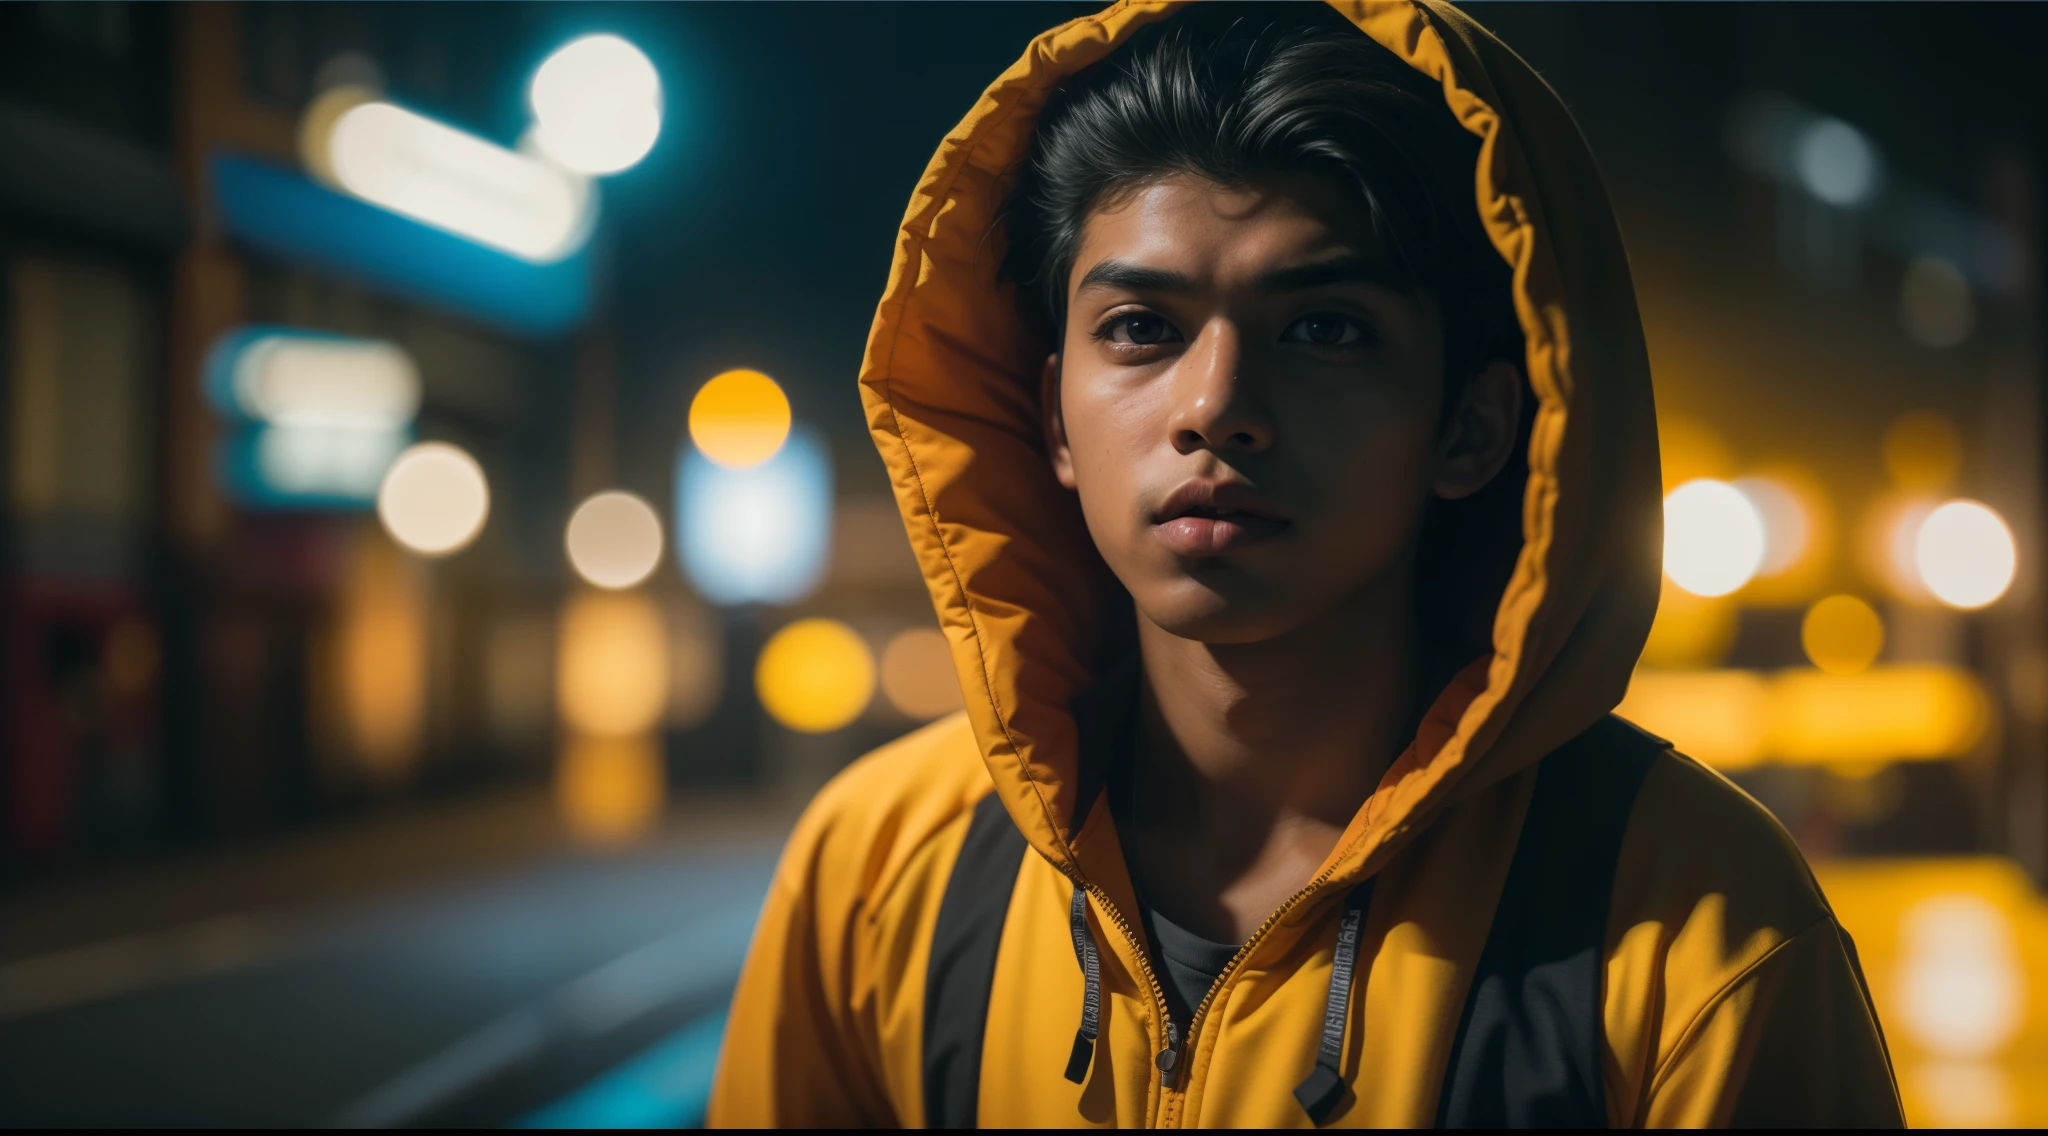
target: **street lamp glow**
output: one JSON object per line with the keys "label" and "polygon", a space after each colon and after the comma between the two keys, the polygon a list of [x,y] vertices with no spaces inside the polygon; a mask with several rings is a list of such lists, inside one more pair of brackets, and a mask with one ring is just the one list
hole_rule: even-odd
{"label": "street lamp glow", "polygon": [[595,34],[576,39],[550,55],[535,73],[528,94],[535,121],[533,142],[541,152],[567,169],[589,175],[610,175],[634,166],[650,151],[662,127],[662,93],[658,73],[641,50],[614,34]]}
{"label": "street lamp glow", "polygon": [[1875,149],[1861,131],[1838,119],[1824,117],[1812,121],[1802,129],[1794,144],[1793,165],[1802,184],[1814,196],[1831,205],[1847,208],[1864,204],[1876,193],[1882,173],[1881,163]]}
{"label": "street lamp glow", "polygon": [[1750,501],[1763,523],[1764,547],[1758,570],[1760,576],[1776,576],[1793,568],[1807,552],[1812,539],[1813,523],[1806,506],[1792,489],[1775,480],[1759,477],[1746,477],[1731,483]]}
{"label": "street lamp glow", "polygon": [[409,353],[395,343],[379,340],[282,332],[254,337],[239,348],[231,365],[232,396],[237,410],[254,419],[287,426],[376,428],[393,429],[406,425],[419,410],[421,386],[417,368]]}
{"label": "street lamp glow", "polygon": [[624,491],[608,491],[594,495],[577,508],[568,524],[565,541],[568,557],[579,576],[598,587],[615,590],[633,587],[650,575],[659,562],[662,550],[661,522],[653,509],[643,499]]}
{"label": "street lamp glow", "polygon": [[693,397],[687,418],[691,440],[703,455],[717,465],[731,469],[744,469],[762,464],[776,455],[790,434],[792,415],[787,397],[775,381],[759,371],[741,369],[723,372],[705,383]]}
{"label": "street lamp glow", "polygon": [[489,488],[481,467],[466,451],[444,442],[426,442],[410,447],[395,460],[385,474],[377,495],[378,516],[391,537],[409,550],[428,556],[446,556],[463,548],[480,532],[489,512]]}
{"label": "street lamp glow", "polygon": [[2017,564],[2016,544],[2010,529],[1996,512],[1980,502],[1960,498],[1937,507],[1920,523],[1914,543],[1914,563],[1923,584],[1944,604],[1966,610],[1985,607],[2006,593],[2015,575]]}
{"label": "street lamp glow", "polygon": [[799,427],[771,458],[757,465],[738,469],[717,465],[693,445],[682,446],[676,473],[676,543],[682,566],[701,596],[714,603],[728,605],[759,602],[781,604],[798,601],[816,587],[827,564],[832,528],[831,468],[822,438]]}
{"label": "street lamp glow", "polygon": [[326,131],[325,139],[309,138],[303,146],[325,154],[324,173],[347,192],[382,207],[534,263],[555,263],[575,251],[588,236],[592,198],[586,181],[550,162],[526,156],[388,102],[360,102],[331,117],[308,115],[309,132]]}
{"label": "street lamp glow", "polygon": [[791,730],[804,733],[827,733],[849,724],[865,710],[872,697],[875,685],[874,659],[864,640],[848,626],[830,619],[812,618],[795,622],[777,631],[763,647],[755,671],[756,689],[764,709],[774,720]]}
{"label": "street lamp glow", "polygon": [[1699,479],[1680,485],[1665,498],[1664,571],[1674,584],[1698,596],[1728,595],[1744,586],[1760,570],[1765,554],[1765,527],[1756,505],[1733,485],[1719,480]]}
{"label": "street lamp glow", "polygon": [[1908,1034],[1921,1046],[1945,1057],[1982,1059],[2000,1052],[2024,1027],[2027,990],[2020,954],[2010,918],[1987,898],[1965,892],[1953,892],[1924,898],[1902,913],[1899,930],[1904,956],[1897,972],[1895,997]]}

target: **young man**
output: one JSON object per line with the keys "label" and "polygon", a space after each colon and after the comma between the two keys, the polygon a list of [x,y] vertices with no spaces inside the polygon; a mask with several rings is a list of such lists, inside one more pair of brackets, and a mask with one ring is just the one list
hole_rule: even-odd
{"label": "young man", "polygon": [[854,764],[820,795],[790,840],[734,1002],[709,1118],[730,1125],[1898,1124],[1901,1117],[1882,1040],[1849,942],[1783,831],[1738,789],[1612,716],[1656,605],[1659,483],[1649,374],[1622,246],[1590,156],[1557,99],[1519,60],[1453,8],[1398,0],[1322,10],[1122,3],[1042,35],[944,143],[911,202],[861,378],[866,407],[956,661],[968,708]]}

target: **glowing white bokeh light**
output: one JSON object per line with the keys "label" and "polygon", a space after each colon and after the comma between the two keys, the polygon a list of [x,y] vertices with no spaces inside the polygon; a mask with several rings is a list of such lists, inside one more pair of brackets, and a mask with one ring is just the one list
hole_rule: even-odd
{"label": "glowing white bokeh light", "polygon": [[391,429],[406,424],[418,411],[421,390],[418,370],[408,352],[388,341],[294,334],[259,337],[243,346],[234,359],[232,375],[234,399],[239,409],[249,417],[285,426]]}
{"label": "glowing white bokeh light", "polygon": [[605,491],[592,496],[574,511],[566,529],[565,544],[572,565],[581,578],[598,587],[615,590],[629,588],[645,580],[659,563],[663,542],[660,520],[651,506],[638,496],[622,491]]}
{"label": "glowing white bokeh light", "polygon": [[1764,525],[1764,551],[1756,574],[1763,576],[1772,576],[1790,569],[1798,562],[1810,542],[1812,523],[1802,502],[1793,491],[1776,481],[1753,477],[1739,479],[1732,483],[1754,506]]}
{"label": "glowing white bokeh light", "polygon": [[2011,585],[2017,569],[2017,548],[2012,532],[2000,515],[1980,502],[1962,499],[1947,502],[1928,513],[1918,526],[1913,546],[1915,567],[1921,582],[1943,603],[1965,610],[1984,607],[2000,598]]}
{"label": "glowing white bokeh light", "polygon": [[1803,128],[1793,145],[1793,165],[1801,182],[1810,193],[1828,204],[1846,208],[1862,204],[1874,196],[1881,174],[1879,158],[1874,148],[1863,134],[1850,124],[1834,118],[1818,118]]}
{"label": "glowing white bokeh light", "polygon": [[531,140],[540,151],[569,170],[592,175],[616,174],[638,163],[650,151],[662,128],[662,86],[654,66],[636,46],[613,34],[595,34],[576,39],[550,55],[534,74],[528,94],[536,125]]}
{"label": "glowing white bokeh light", "polygon": [[1698,479],[1679,486],[1665,498],[1663,567],[1666,575],[1679,587],[1698,596],[1721,596],[1738,590],[1755,576],[1765,556],[1765,527],[1756,505],[1735,486],[1719,480]]}
{"label": "glowing white bokeh light", "polygon": [[588,237],[593,199],[586,181],[555,164],[524,155],[387,102],[373,101],[354,106],[336,117],[326,141],[327,166],[341,188],[372,203],[534,263],[552,263],[572,254]]}
{"label": "glowing white bokeh light", "polygon": [[2004,1049],[2024,1023],[2027,990],[2014,931],[2005,913],[1984,897],[1961,892],[1932,896],[1916,903],[1902,915],[1900,928],[1902,955],[1895,1000],[1910,1036],[1924,1048],[1951,1058],[1983,1058]]}
{"label": "glowing white bokeh light", "polygon": [[817,586],[826,565],[832,524],[830,465],[823,441],[803,427],[796,427],[772,458],[741,470],[719,466],[690,444],[683,445],[677,471],[677,550],[686,573],[703,597],[718,604],[788,603],[802,598]]}
{"label": "glowing white bokeh light", "polygon": [[378,516],[386,529],[401,546],[426,556],[446,556],[468,545],[482,529],[489,511],[489,486],[480,465],[463,449],[443,442],[426,442],[410,447],[395,460],[385,474],[377,495]]}
{"label": "glowing white bokeh light", "polygon": [[406,434],[399,429],[335,427],[304,425],[273,425],[262,429],[255,442],[255,469],[266,485],[278,492],[294,496],[331,497],[363,501],[377,493],[382,479],[407,441]]}

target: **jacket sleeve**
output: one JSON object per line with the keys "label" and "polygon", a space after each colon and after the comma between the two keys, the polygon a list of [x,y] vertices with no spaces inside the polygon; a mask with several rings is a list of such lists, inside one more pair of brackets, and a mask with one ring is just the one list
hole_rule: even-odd
{"label": "jacket sleeve", "polygon": [[732,1004],[706,1118],[709,1127],[810,1127],[893,1126],[899,1123],[878,1078],[860,1024],[856,955],[860,904],[858,885],[842,877],[846,858],[831,854],[830,823],[813,810],[792,836],[772,884]]}
{"label": "jacket sleeve", "polygon": [[1651,1127],[1741,1126],[1748,1127],[1903,1127],[1903,1115],[1886,1048],[1851,942],[1831,916],[1781,943],[1728,985],[1695,1019],[1653,1078],[1645,1121]]}

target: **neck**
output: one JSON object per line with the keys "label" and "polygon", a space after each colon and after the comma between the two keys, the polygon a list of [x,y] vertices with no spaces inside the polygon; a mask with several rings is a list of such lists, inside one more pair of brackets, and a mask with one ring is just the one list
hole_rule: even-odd
{"label": "neck", "polygon": [[1205,813],[1255,811],[1311,817],[1343,827],[1362,804],[1413,732],[1421,665],[1413,595],[1404,571],[1388,586],[1365,587],[1332,610],[1277,638],[1250,644],[1208,644],[1173,636],[1140,617],[1139,636],[1145,684],[1137,740],[1147,774],[1164,779]]}
{"label": "neck", "polygon": [[1414,733],[1421,682],[1412,570],[1403,566],[1288,634],[1253,644],[1209,644],[1177,637],[1138,617],[1144,678],[1127,785],[1119,786],[1135,868],[1161,907],[1211,927],[1242,933],[1312,874]]}

